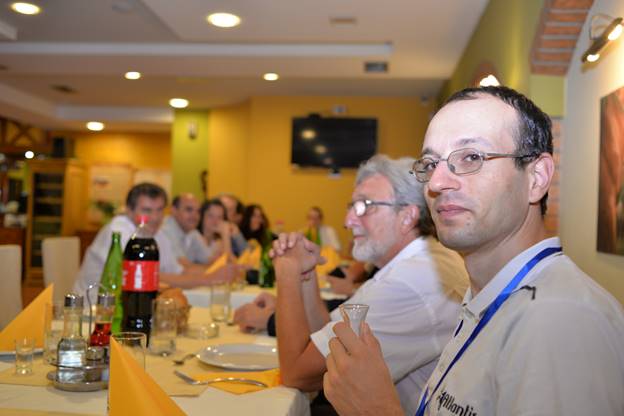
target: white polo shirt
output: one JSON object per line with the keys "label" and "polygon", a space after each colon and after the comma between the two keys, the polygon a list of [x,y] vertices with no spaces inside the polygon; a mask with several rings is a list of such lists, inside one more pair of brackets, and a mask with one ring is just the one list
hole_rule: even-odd
{"label": "white polo shirt", "polygon": [[168,239],[170,243],[174,258],[178,258],[183,257],[194,263],[207,264],[214,260],[215,251],[207,244],[201,235],[198,230],[194,229],[186,233],[180,226],[174,217],[167,215],[160,230]]}
{"label": "white polo shirt", "polygon": [[[556,254],[542,260],[523,279],[509,298],[499,309],[450,371],[433,397],[425,414],[474,416],[497,415],[539,415],[558,416],[581,415],[624,416],[624,315],[621,305],[563,254]],[[428,384],[429,392],[435,387],[446,368],[474,329],[485,310],[524,265],[543,248],[561,246],[558,237],[542,241],[514,258],[473,298],[469,289],[464,299],[459,332],[447,345]]]}
{"label": "white polo shirt", "polygon": [[[112,232],[117,231],[121,233],[121,247],[123,252],[129,239],[133,235],[137,228],[133,221],[126,215],[117,215],[109,223],[100,229],[91,245],[87,249],[76,281],[73,288],[74,292],[84,296],[89,285],[99,282],[105,264],[112,239]],[[160,229],[154,237],[157,243],[159,249],[160,267],[160,272],[165,273],[179,274],[183,271],[183,267],[179,264],[173,254],[169,241]],[[92,290],[93,298],[97,294],[97,290]],[[96,298],[91,301],[95,302]]]}
{"label": "white polo shirt", "polygon": [[[420,391],[427,381],[444,346],[450,338],[461,309],[461,299],[468,285],[468,278],[463,261],[458,254],[444,247],[432,237],[421,237],[410,243],[387,264],[357,290],[347,303],[360,303],[370,305],[366,320],[381,344],[383,354],[399,394],[405,414],[413,415],[417,407],[419,395],[414,391]],[[328,341],[335,336],[332,329],[335,322],[343,320],[337,308],[331,314],[331,322],[310,336],[319,351],[326,357],[329,353]]]}

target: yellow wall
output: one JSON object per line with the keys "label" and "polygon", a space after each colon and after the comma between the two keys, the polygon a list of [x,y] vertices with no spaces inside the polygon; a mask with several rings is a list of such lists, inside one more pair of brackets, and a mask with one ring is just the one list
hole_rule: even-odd
{"label": "yellow wall", "polygon": [[290,164],[291,130],[292,117],[305,116],[312,112],[327,115],[334,104],[346,105],[348,116],[373,117],[378,118],[378,151],[394,157],[419,154],[431,107],[423,107],[417,98],[347,97],[253,97],[249,103],[211,112],[210,193],[231,192],[238,194],[247,203],[258,203],[262,205],[273,223],[277,220],[283,221],[287,230],[298,229],[304,225],[306,212],[310,206],[319,205],[325,212],[325,221],[336,229],[345,246],[349,236],[342,226],[345,209],[353,188],[355,169],[344,169],[339,178],[329,178],[327,170],[317,169],[293,170]]}
{"label": "yellow wall", "polygon": [[[600,136],[600,99],[624,85],[624,37],[609,46],[607,53],[601,53],[602,57],[592,68],[582,66],[580,60],[581,54],[590,46],[587,36],[580,36],[567,77],[566,115],[563,127],[563,141],[561,159],[560,230],[564,251],[586,272],[624,303],[624,256],[601,253],[596,250],[598,201]],[[589,14],[604,13],[614,16],[624,16],[624,3],[620,0],[596,0]],[[587,33],[587,21],[582,33]]]}
{"label": "yellow wall", "polygon": [[111,163],[130,164],[139,169],[161,169],[166,170],[171,169],[171,154],[170,135],[166,133],[84,133],[71,135],[74,139],[75,157],[85,164],[102,163]]}
{"label": "yellow wall", "polygon": [[[208,169],[209,159],[209,139],[210,133],[209,124],[210,112],[198,110],[176,110],[172,131],[171,147],[172,157],[172,196],[189,191],[201,199],[205,198],[200,177],[202,171]],[[189,135],[190,123],[194,123],[196,131],[196,137],[192,139]]]}
{"label": "yellow wall", "polygon": [[529,55],[542,8],[543,0],[491,0],[485,10],[451,78],[444,86],[439,98],[443,101],[454,92],[471,85],[475,73],[482,62],[488,62],[495,66],[500,83],[523,93],[533,99],[548,115],[559,116],[563,115],[563,77],[549,76],[535,76],[530,73]]}

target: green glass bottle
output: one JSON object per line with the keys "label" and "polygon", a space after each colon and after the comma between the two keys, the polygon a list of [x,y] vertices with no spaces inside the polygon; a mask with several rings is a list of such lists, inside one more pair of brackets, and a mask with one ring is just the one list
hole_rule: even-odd
{"label": "green glass bottle", "polygon": [[121,246],[121,232],[113,232],[111,244],[105,265],[100,280],[101,285],[99,289],[99,293],[113,293],[115,296],[115,307],[111,329],[112,335],[121,332],[121,323],[123,314],[122,299],[121,295],[122,289],[122,268],[123,256]]}
{"label": "green glass bottle", "polygon": [[258,284],[263,287],[269,288],[274,287],[275,281],[275,273],[271,258],[269,256],[269,249],[270,245],[263,248],[262,253],[260,264],[260,268],[258,278]]}

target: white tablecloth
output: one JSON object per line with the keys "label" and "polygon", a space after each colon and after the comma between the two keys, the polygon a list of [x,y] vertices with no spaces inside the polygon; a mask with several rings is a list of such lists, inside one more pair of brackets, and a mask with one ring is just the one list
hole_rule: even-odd
{"label": "white tablecloth", "polygon": [[[199,397],[173,397],[174,401],[189,415],[221,414],[226,415],[310,415],[309,402],[306,396],[297,390],[283,387],[279,387],[242,395],[234,395],[209,386]],[[3,409],[22,409],[59,412],[68,414],[72,413],[106,415],[107,391],[102,391],[87,393],[74,393],[57,390],[52,387],[35,387],[0,384],[0,414],[3,414]],[[185,352],[192,352],[187,350],[209,345],[232,342],[275,343],[275,339],[264,335],[241,334],[236,327],[220,326],[220,337],[204,341],[191,340],[183,338],[178,340],[178,348]],[[191,322],[210,322],[209,313],[206,309],[194,307],[191,314]],[[0,370],[13,367],[15,363],[11,359],[0,362]],[[147,365],[149,370],[149,359]]]}

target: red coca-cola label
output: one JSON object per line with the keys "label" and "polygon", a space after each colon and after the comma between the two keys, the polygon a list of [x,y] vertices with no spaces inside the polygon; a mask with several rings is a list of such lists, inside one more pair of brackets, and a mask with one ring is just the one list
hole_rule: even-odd
{"label": "red coca-cola label", "polygon": [[123,262],[123,270],[122,287],[124,291],[147,292],[157,291],[159,284],[159,261],[147,261],[125,260]]}

